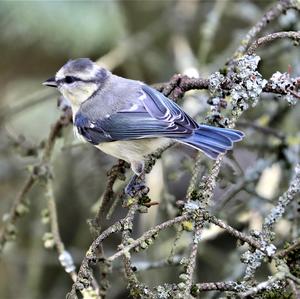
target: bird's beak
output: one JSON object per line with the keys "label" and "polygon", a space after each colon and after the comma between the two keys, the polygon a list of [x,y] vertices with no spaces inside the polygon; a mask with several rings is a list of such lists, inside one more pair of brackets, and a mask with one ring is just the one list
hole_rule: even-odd
{"label": "bird's beak", "polygon": [[57,88],[57,84],[55,80],[55,77],[52,77],[48,79],[42,83],[42,84],[46,86],[53,87]]}

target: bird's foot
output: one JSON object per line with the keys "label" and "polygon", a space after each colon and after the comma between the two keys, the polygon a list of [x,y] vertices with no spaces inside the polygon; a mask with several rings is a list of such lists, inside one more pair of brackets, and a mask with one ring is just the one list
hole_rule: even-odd
{"label": "bird's foot", "polygon": [[130,184],[130,183],[126,186],[125,191],[126,194],[131,197],[140,196],[138,197],[148,194],[149,190],[149,189],[144,182],[138,182],[140,183],[134,182],[136,183]]}

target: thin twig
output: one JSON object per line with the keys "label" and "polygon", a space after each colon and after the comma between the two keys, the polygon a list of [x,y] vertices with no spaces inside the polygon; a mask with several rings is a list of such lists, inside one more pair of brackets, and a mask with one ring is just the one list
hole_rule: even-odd
{"label": "thin twig", "polygon": [[[140,283],[133,269],[130,252],[128,251],[127,253],[123,255],[123,263],[126,277],[128,281],[129,285],[129,287],[132,293],[136,293],[143,297],[144,298],[154,298],[154,296],[149,288],[145,287],[142,283]],[[128,216],[124,224],[124,229],[122,235],[122,239],[121,246],[123,247],[129,244],[130,244],[131,239],[130,241],[131,232],[133,227],[133,223],[134,217],[139,207],[138,203],[133,205],[129,207]]]}
{"label": "thin twig", "polygon": [[[217,159],[212,168],[209,175],[202,178],[201,186],[199,192],[200,193],[199,198],[198,208],[193,210],[195,218],[195,225],[193,237],[193,240],[190,246],[190,252],[187,263],[186,268],[184,279],[184,288],[182,291],[184,292],[184,296],[188,297],[191,291],[193,280],[193,275],[195,270],[198,244],[201,238],[202,231],[205,224],[205,219],[203,213],[208,207],[210,203],[210,199],[212,198],[214,189],[216,184],[216,179],[219,173],[223,156],[224,155],[220,155]],[[193,207],[193,201],[196,199],[191,196],[188,200],[186,204],[186,210],[191,206]]]}
{"label": "thin twig", "polygon": [[121,220],[115,223],[101,233],[93,242],[86,253],[86,255],[81,264],[78,274],[76,282],[73,284],[71,292],[67,296],[67,298],[77,298],[76,293],[77,290],[89,289],[92,283],[93,279],[93,275],[92,270],[90,267],[91,264],[95,264],[98,262],[97,257],[97,252],[103,241],[107,238],[112,234],[121,231],[126,220],[126,217]]}
{"label": "thin twig", "polygon": [[220,219],[217,218],[213,216],[209,216],[208,219],[208,221],[226,230],[229,234],[242,241],[247,243],[248,244],[252,247],[259,250],[263,250],[261,245],[260,242],[259,242],[252,237],[241,232],[235,229]]}
{"label": "thin twig", "polygon": [[98,230],[100,230],[101,224],[101,220],[105,219],[105,215],[108,209],[109,203],[112,203],[113,198],[115,194],[114,195],[113,187],[116,180],[125,174],[125,170],[129,167],[127,163],[123,160],[119,160],[117,164],[113,166],[112,167],[107,173],[108,177],[108,181],[107,182],[106,187],[102,196],[99,208],[95,217],[92,223],[94,227]]}
{"label": "thin twig", "polygon": [[12,206],[7,216],[5,214],[5,219],[3,219],[4,222],[0,232],[0,253],[2,253],[5,244],[10,238],[9,234],[10,235],[11,233],[9,228],[15,225],[20,215],[18,211],[18,208],[24,201],[26,199],[29,192],[31,190],[35,183],[37,178],[33,175],[30,175],[19,193],[14,201]]}
{"label": "thin twig", "polygon": [[293,40],[295,41],[299,41],[300,39],[300,32],[289,31],[287,32],[278,32],[270,34],[267,35],[258,39],[254,42],[251,45],[248,49],[247,52],[248,55],[251,55],[255,53],[258,48],[263,46],[275,40],[280,39],[288,38]]}
{"label": "thin twig", "polygon": [[151,238],[159,232],[178,223],[182,222],[189,219],[191,216],[188,214],[184,214],[175,218],[162,223],[149,230],[142,235],[142,236],[137,239],[132,241],[129,245],[126,246],[110,257],[107,260],[111,262],[130,251],[131,250],[137,247],[143,242],[146,240]]}
{"label": "thin twig", "polygon": [[282,258],[286,256],[290,253],[292,252],[300,249],[300,240],[299,238],[296,242],[285,249],[282,250],[277,252],[275,257]]}
{"label": "thin twig", "polygon": [[184,293],[184,298],[189,298],[189,296],[193,282],[193,278],[196,265],[196,261],[198,248],[198,242],[199,242],[203,227],[203,223],[199,221],[195,224],[193,239],[193,240],[190,247],[190,252],[187,263],[185,272],[186,276],[184,276],[185,283],[185,287],[183,291]]}
{"label": "thin twig", "polygon": [[235,291],[235,292],[239,291],[242,287],[240,283],[233,281],[224,282],[226,281],[222,282],[216,282],[198,283],[192,286],[192,295],[197,295],[202,291],[216,291],[214,290],[223,291]]}
{"label": "thin twig", "polygon": [[255,24],[249,31],[246,35],[246,37],[241,41],[240,45],[237,49],[233,55],[234,59],[239,57],[242,55],[244,55],[251,42],[267,25],[269,23],[273,20],[274,20],[280,16],[287,10],[291,8],[295,8],[292,0],[280,0],[267,11],[260,20],[260,21]]}
{"label": "thin twig", "polygon": [[52,180],[49,178],[46,183],[45,188],[46,186],[46,196],[50,218],[51,231],[55,243],[56,249],[58,253],[59,259],[62,265],[67,273],[70,274],[72,280],[75,282],[77,278],[77,274],[75,270],[75,267],[73,259],[70,254],[70,253],[65,250],[65,247],[63,242],[62,241],[60,234],[58,222],[57,211],[56,204],[53,191]]}
{"label": "thin twig", "polygon": [[60,135],[62,129],[70,124],[72,115],[70,110],[67,110],[54,124],[51,129],[47,139],[45,145],[41,160],[39,164],[33,168],[32,172],[29,176],[24,186],[14,201],[10,211],[9,215],[4,224],[0,233],[0,252],[2,251],[5,244],[8,238],[8,228],[15,225],[16,222],[20,215],[18,211],[19,206],[25,201],[29,192],[32,188],[38,179],[42,179],[49,176],[50,174],[47,163],[49,163],[53,150],[56,140]]}

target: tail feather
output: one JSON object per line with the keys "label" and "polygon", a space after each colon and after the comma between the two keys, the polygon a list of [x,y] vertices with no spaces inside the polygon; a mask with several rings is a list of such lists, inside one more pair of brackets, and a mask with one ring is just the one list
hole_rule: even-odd
{"label": "tail feather", "polygon": [[241,141],[243,139],[244,135],[244,133],[238,130],[222,128],[217,127],[213,127],[205,125],[200,125],[200,127],[201,131],[206,130],[210,132],[212,132],[212,130],[227,137],[231,139],[232,143],[233,142]]}
{"label": "tail feather", "polygon": [[208,156],[213,159],[217,158],[219,154],[224,153],[233,148],[233,143],[239,141],[243,139],[244,135],[241,131],[230,129],[221,128],[208,126],[204,125],[200,125],[200,128],[194,132],[194,134],[186,138],[178,138],[177,141],[184,143],[204,152]]}
{"label": "tail feather", "polygon": [[231,147],[232,147],[232,143],[231,139],[219,133],[212,132],[205,130],[198,130],[193,133],[197,136],[192,136],[197,138],[193,138],[195,142],[208,145],[209,146],[210,145],[221,148],[227,149]]}

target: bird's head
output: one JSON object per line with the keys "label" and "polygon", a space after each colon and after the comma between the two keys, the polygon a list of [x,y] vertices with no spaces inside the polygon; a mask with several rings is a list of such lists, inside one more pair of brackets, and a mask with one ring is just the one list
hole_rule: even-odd
{"label": "bird's head", "polygon": [[60,69],[56,74],[55,77],[50,78],[43,83],[43,85],[59,88],[58,89],[62,94],[66,98],[71,102],[72,106],[79,106],[83,102],[93,95],[94,92],[101,88],[110,74],[110,72],[105,69],[100,67],[89,59],[87,58],[81,58],[69,61],[63,66]]}

